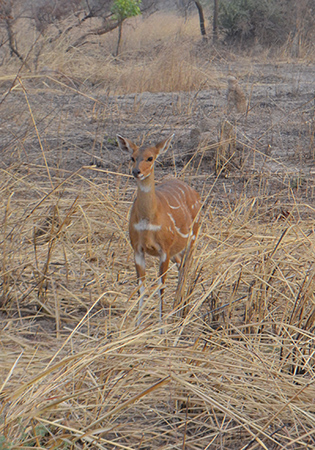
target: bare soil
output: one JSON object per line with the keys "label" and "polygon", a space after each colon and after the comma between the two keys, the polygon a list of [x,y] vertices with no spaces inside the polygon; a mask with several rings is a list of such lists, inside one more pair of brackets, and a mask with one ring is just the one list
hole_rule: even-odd
{"label": "bare soil", "polygon": [[[216,67],[223,74],[217,89],[186,93],[145,93],[122,96],[109,96],[91,86],[79,85],[57,74],[27,79],[23,79],[23,90],[18,81],[4,100],[1,109],[1,166],[5,168],[16,162],[26,166],[40,166],[44,164],[43,151],[52,175],[64,176],[81,168],[93,164],[112,171],[122,170],[128,173],[128,156],[121,154],[116,145],[115,136],[119,133],[140,143],[153,141],[175,132],[172,157],[163,166],[163,172],[174,172],[174,163],[178,171],[193,153],[204,144],[203,161],[199,169],[203,174],[207,173],[212,180],[214,175],[216,142],[221,121],[226,118],[235,126],[239,154],[234,155],[228,178],[223,182],[230,184],[248,169],[278,177],[287,176],[300,179],[310,187],[314,168],[314,89],[315,65],[301,65],[297,63],[259,64],[250,64],[246,75],[239,81],[249,100],[248,114],[237,114],[235,110],[226,111],[226,79],[229,73],[238,72],[238,66],[219,62]],[[40,146],[31,114],[33,114],[43,150]],[[3,93],[11,85],[7,83],[1,87]],[[19,142],[23,142],[23,151],[19,150]],[[309,190],[307,197],[311,201],[313,197]]]}

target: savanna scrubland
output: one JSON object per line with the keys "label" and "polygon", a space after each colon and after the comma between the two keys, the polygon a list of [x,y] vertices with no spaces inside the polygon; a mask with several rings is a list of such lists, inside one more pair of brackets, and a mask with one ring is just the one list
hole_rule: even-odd
{"label": "savanna scrubland", "polygon": [[[221,42],[215,46],[200,37],[198,15],[193,11],[185,18],[172,10],[131,18],[124,23],[120,53],[114,58],[118,31],[87,38],[84,46],[71,46],[80,36],[82,27],[57,40],[41,37],[32,48],[32,30],[22,17],[15,28],[21,54],[28,55],[27,66],[3,51],[0,69],[1,102],[0,259],[0,449],[34,448],[97,449],[315,449],[314,323],[315,319],[314,212],[315,203],[314,90],[315,68],[312,47],[302,43],[297,57],[289,41],[277,47],[234,48]],[[175,132],[173,144],[156,169],[157,182],[167,175],[175,175],[195,187],[202,197],[201,227],[196,247],[179,287],[176,266],[169,267],[165,295],[164,334],[159,335],[157,283],[157,261],[148,258],[147,294],[141,327],[136,326],[138,299],[133,254],[128,237],[128,213],[137,189],[129,171],[129,157],[117,148],[116,133],[140,143],[155,142]],[[235,77],[247,100],[243,113],[227,100],[228,78]],[[174,314],[179,292],[186,306],[184,314]]]}

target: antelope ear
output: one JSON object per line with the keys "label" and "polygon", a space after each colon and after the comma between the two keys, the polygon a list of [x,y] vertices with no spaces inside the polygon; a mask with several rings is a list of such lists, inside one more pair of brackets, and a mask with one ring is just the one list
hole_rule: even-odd
{"label": "antelope ear", "polygon": [[173,138],[175,134],[172,134],[171,136],[166,139],[162,141],[157,144],[156,145],[157,151],[158,149],[158,154],[162,154],[167,151]]}
{"label": "antelope ear", "polygon": [[137,147],[133,142],[128,139],[121,136],[117,134],[117,140],[119,147],[122,151],[124,151],[128,152],[132,154]]}

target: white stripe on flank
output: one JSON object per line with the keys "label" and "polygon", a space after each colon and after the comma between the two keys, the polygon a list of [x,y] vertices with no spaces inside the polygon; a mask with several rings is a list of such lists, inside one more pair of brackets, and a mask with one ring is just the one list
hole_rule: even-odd
{"label": "white stripe on flank", "polygon": [[178,188],[178,189],[185,198],[185,191],[179,187]]}
{"label": "white stripe on flank", "polygon": [[166,199],[165,199],[168,205],[171,209],[178,209],[182,206],[180,205],[174,206],[170,204],[168,200]]}
{"label": "white stripe on flank", "polygon": [[179,193],[175,191],[173,193],[172,191],[172,196],[177,202],[177,203],[181,205],[183,200],[180,194],[181,193]]}
{"label": "white stripe on flank", "polygon": [[168,213],[168,215],[172,221],[174,225],[176,232],[183,238],[187,239],[189,237],[190,233],[186,234],[183,234],[180,229],[176,226],[176,223],[174,219],[171,214]]}
{"label": "white stripe on flank", "polygon": [[182,205],[174,206],[171,205],[167,202],[170,208],[173,209],[179,209],[181,206]]}
{"label": "white stripe on flank", "polygon": [[136,230],[139,231],[158,231],[161,229],[161,225],[153,224],[149,223],[148,220],[144,219],[142,219],[137,223],[136,223],[133,225]]}

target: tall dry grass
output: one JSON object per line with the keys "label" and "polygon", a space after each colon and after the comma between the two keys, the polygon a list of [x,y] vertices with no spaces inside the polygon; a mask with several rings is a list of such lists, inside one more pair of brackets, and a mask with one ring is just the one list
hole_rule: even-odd
{"label": "tall dry grass", "polygon": [[[145,107],[127,97],[105,98],[102,84],[96,94],[75,84],[76,76],[105,84],[112,78],[111,93],[140,92],[148,90],[187,90],[192,97],[209,79],[218,84],[223,74],[214,75],[200,63],[194,68],[194,57],[185,40],[186,53],[177,54],[178,42],[176,36],[162,43],[166,65],[158,52],[152,56],[152,72],[143,70],[150,64],[150,57],[143,62],[138,52],[146,38],[139,25],[134,35],[142,42],[136,45],[129,41],[120,62],[109,60],[108,65],[80,49],[66,56],[62,53],[44,55],[55,70],[72,76],[71,81],[45,75],[18,80],[4,101],[6,107],[0,182],[0,299],[1,303],[0,362],[0,449],[50,448],[85,449],[303,449],[315,447],[314,327],[315,313],[314,284],[314,183],[311,178],[293,177],[284,160],[278,175],[257,169],[260,150],[241,141],[243,162],[232,183],[209,170],[208,144],[201,143],[192,157],[176,168],[177,174],[191,183],[201,192],[203,201],[201,232],[181,287],[186,310],[182,318],[174,308],[177,285],[177,270],[170,266],[167,280],[164,336],[159,334],[156,266],[149,259],[147,291],[142,327],[136,328],[138,304],[133,257],[127,234],[128,212],[136,189],[126,172],[123,157],[113,150],[110,130],[121,126],[134,133],[152,126],[148,137],[182,121],[182,126],[195,118],[193,109],[178,106],[170,123],[168,112],[143,125]],[[94,165],[77,165],[76,158],[84,152],[90,159],[97,144],[99,149]],[[151,22],[146,30],[148,42],[155,39]],[[70,111],[62,101],[62,97],[75,106]],[[278,191],[269,187],[277,182]],[[90,104],[75,101],[84,98]],[[175,170],[168,160],[170,173]]]}
{"label": "tall dry grass", "polygon": [[[313,220],[299,220],[299,215],[307,215],[307,207],[297,202],[290,216],[281,215],[274,206],[274,217],[264,221],[266,211],[272,214],[273,199],[260,190],[255,198],[242,194],[234,204],[227,198],[219,205],[205,204],[198,244],[184,286],[187,313],[182,319],[174,313],[173,305],[177,282],[176,268],[171,267],[168,275],[164,337],[159,335],[156,287],[156,268],[151,264],[148,272],[148,295],[145,306],[145,319],[140,329],[136,327],[137,299],[132,254],[127,236],[127,216],[133,188],[123,174],[117,173],[92,181],[88,175],[93,168],[87,168],[71,175],[52,188],[44,166],[41,171],[42,180],[34,182],[34,169],[28,166],[27,173],[17,173],[15,166],[2,171],[1,196],[1,289],[2,311],[1,352],[1,423],[2,448],[88,448],[266,448],[312,448],[314,441],[314,266]],[[203,199],[211,187],[206,175],[190,173],[191,181],[204,189]]]}
{"label": "tall dry grass", "polygon": [[[100,37],[96,36],[87,37],[83,45],[76,47],[71,46],[76,42],[76,36],[80,36],[79,32],[63,36],[56,41],[49,42],[50,35],[40,38],[30,51],[34,38],[32,30],[28,29],[27,24],[19,23],[20,28],[17,32],[17,40],[20,44],[22,54],[27,55],[27,65],[38,73],[56,73],[63,74],[73,79],[98,88],[102,88],[112,94],[123,94],[148,91],[153,92],[169,92],[181,90],[188,91],[216,85],[218,76],[215,67],[210,64],[207,58],[201,67],[197,48],[199,40],[198,19],[194,16],[185,22],[174,14],[157,13],[147,18],[136,18],[128,20],[123,27],[123,36],[122,47],[118,58],[112,57],[116,44],[117,35],[115,31]],[[8,62],[14,65],[12,58]]]}

